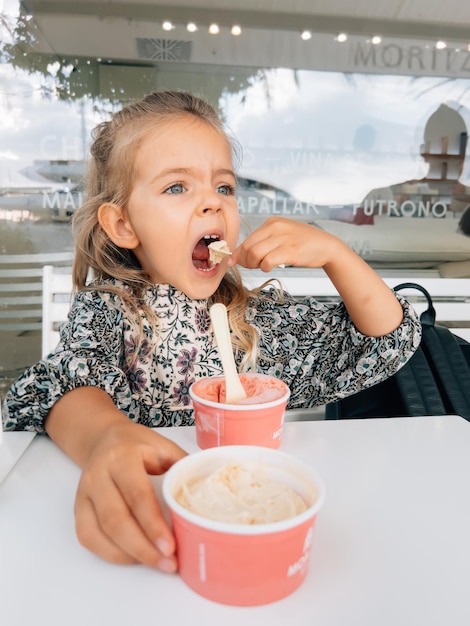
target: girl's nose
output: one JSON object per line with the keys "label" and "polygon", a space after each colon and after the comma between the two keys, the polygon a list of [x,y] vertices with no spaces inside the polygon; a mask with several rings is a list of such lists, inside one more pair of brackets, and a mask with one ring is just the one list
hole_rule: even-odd
{"label": "girl's nose", "polygon": [[201,202],[202,213],[215,212],[220,212],[222,209],[222,196],[214,190],[209,190],[204,196]]}

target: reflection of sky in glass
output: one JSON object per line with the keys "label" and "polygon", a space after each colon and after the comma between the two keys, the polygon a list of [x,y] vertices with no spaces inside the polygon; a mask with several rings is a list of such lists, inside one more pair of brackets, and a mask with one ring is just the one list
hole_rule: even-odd
{"label": "reflection of sky in glass", "polygon": [[9,15],[18,15],[19,9],[19,0],[0,0],[0,12]]}
{"label": "reflection of sky in glass", "polygon": [[[317,204],[359,203],[371,189],[425,176],[427,167],[419,155],[427,120],[442,102],[456,102],[470,129],[470,80],[366,74],[277,69],[261,72],[251,79],[251,86],[243,93],[224,95],[221,102],[229,127],[243,146],[244,158],[240,174],[284,189],[300,200]],[[28,180],[19,173],[38,159],[83,159],[93,126],[102,119],[91,101],[61,102],[55,96],[53,74],[48,78],[29,75],[0,63],[0,185],[28,185]],[[468,162],[462,180],[470,180]],[[227,82],[231,74],[227,67]]]}
{"label": "reflection of sky in glass", "polygon": [[87,153],[91,128],[100,121],[94,112],[91,102],[64,102],[56,99],[53,92],[53,87],[49,88],[48,81],[42,76],[32,75],[16,70],[6,64],[0,64],[0,186],[36,186],[38,181],[32,181],[22,175],[21,170],[31,165],[34,160],[82,160]]}
{"label": "reflection of sky in glass", "polygon": [[267,72],[247,90],[243,106],[238,95],[229,96],[226,101],[227,123],[244,148],[245,158],[239,174],[281,187],[300,199],[318,204],[360,202],[370,189],[425,176],[427,167],[418,154],[424,139],[424,127],[429,117],[442,102],[457,101],[470,108],[470,81],[461,79],[423,78],[304,71],[272,70]]}

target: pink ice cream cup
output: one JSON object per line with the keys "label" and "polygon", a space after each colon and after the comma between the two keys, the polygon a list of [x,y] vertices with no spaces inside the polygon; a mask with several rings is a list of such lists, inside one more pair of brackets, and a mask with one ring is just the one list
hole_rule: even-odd
{"label": "pink ice cream cup", "polygon": [[[179,573],[184,582],[195,592],[211,601],[234,606],[255,606],[275,602],[293,593],[305,579],[309,569],[314,525],[325,498],[324,482],[313,469],[295,458],[280,451],[258,446],[225,446],[201,451],[183,458],[170,468],[163,478],[163,497],[169,509],[176,542]],[[288,486],[304,499],[307,509],[292,517],[275,522],[245,524],[216,521],[190,511],[175,500],[183,485],[206,476],[227,463],[249,463],[261,466],[263,472],[267,471],[271,479]]]}
{"label": "pink ice cream cup", "polygon": [[227,445],[256,445],[276,448],[280,447],[285,411],[290,394],[288,386],[282,381],[272,376],[256,373],[246,373],[239,377],[248,396],[245,400],[233,404],[225,403],[225,380],[223,376],[202,378],[191,386],[190,393],[193,402],[197,444],[203,449]]}

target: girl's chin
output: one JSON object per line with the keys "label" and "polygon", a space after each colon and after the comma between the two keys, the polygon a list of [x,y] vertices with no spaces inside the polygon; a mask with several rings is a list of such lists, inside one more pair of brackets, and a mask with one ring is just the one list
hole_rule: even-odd
{"label": "girl's chin", "polygon": [[211,278],[205,276],[201,278],[195,277],[195,280],[189,284],[179,287],[179,289],[192,299],[206,299],[212,296],[218,288],[223,277],[223,274],[219,274],[215,273]]}
{"label": "girl's chin", "polygon": [[184,293],[191,299],[206,299],[212,296],[217,289],[224,275],[224,271],[220,271],[220,265],[219,265],[210,270],[199,270],[193,267],[193,271],[185,276],[165,276],[161,275],[152,277],[153,284],[170,284],[176,289]]}

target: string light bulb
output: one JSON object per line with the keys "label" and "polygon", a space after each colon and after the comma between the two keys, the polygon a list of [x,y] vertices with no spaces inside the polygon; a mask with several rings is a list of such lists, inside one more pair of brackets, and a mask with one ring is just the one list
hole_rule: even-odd
{"label": "string light bulb", "polygon": [[306,41],[311,39],[312,37],[312,35],[311,31],[307,30],[304,30],[300,35],[302,40]]}
{"label": "string light bulb", "polygon": [[174,27],[171,21],[167,20],[165,20],[162,24],[162,26],[163,30],[168,31],[172,30]]}
{"label": "string light bulb", "polygon": [[196,24],[193,22],[189,22],[186,27],[188,32],[196,32],[198,28]]}
{"label": "string light bulb", "polygon": [[233,36],[237,36],[241,35],[242,31],[241,26],[236,24],[234,25],[233,25],[231,29],[231,33]]}
{"label": "string light bulb", "polygon": [[218,24],[211,24],[209,27],[209,31],[211,35],[216,35],[221,32]]}
{"label": "string light bulb", "polygon": [[377,45],[381,43],[382,41],[382,40],[381,36],[377,35],[376,35],[371,38],[371,42],[373,45]]}
{"label": "string light bulb", "polygon": [[340,33],[335,37],[336,41],[342,43],[347,41],[348,37],[346,33]]}
{"label": "string light bulb", "polygon": [[438,40],[435,45],[436,49],[440,49],[441,50],[446,48],[447,46],[446,42],[442,40]]}

